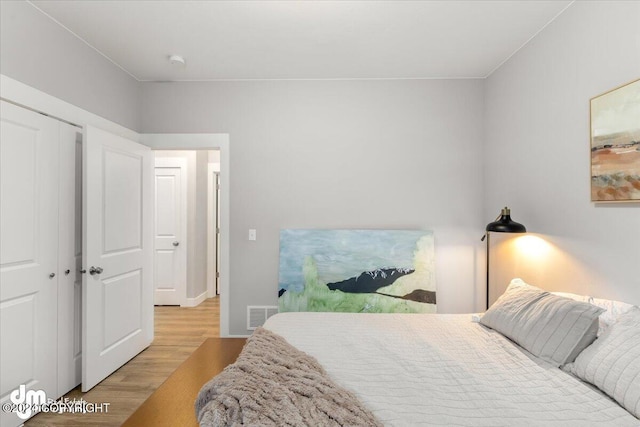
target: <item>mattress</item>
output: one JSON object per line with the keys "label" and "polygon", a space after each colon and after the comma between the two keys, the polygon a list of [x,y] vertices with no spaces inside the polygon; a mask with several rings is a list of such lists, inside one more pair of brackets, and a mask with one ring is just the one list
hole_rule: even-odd
{"label": "mattress", "polygon": [[598,390],[525,351],[498,333],[472,321],[471,315],[314,313],[282,313],[269,318],[264,327],[284,337],[290,344],[316,358],[335,382],[355,394],[384,425],[393,426],[578,426],[640,426],[640,421]]}

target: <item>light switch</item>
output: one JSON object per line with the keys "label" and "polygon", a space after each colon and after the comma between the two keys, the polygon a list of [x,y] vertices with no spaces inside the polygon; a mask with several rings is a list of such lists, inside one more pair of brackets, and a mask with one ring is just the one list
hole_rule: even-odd
{"label": "light switch", "polygon": [[257,240],[256,229],[249,229],[248,238],[248,240],[252,241],[256,241]]}

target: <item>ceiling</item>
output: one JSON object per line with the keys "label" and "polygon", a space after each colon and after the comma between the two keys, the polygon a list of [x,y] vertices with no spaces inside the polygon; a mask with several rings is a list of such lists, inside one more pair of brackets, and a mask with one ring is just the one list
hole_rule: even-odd
{"label": "ceiling", "polygon": [[[32,0],[30,3],[66,28],[139,81],[243,80],[248,79],[402,79],[425,78],[483,78],[490,74],[573,2],[567,1],[191,1],[44,0]],[[185,57],[186,65],[171,65],[168,58],[172,53]]]}

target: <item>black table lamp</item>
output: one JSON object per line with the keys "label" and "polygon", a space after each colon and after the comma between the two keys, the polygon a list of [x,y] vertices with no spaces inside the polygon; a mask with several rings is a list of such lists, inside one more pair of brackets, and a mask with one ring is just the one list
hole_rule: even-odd
{"label": "black table lamp", "polygon": [[501,214],[497,217],[495,221],[490,223],[486,227],[486,232],[480,241],[486,240],[487,249],[486,250],[486,308],[489,309],[489,255],[490,249],[489,240],[490,232],[517,233],[525,233],[526,229],[525,226],[512,220],[510,216],[510,209],[506,207],[501,210]]}

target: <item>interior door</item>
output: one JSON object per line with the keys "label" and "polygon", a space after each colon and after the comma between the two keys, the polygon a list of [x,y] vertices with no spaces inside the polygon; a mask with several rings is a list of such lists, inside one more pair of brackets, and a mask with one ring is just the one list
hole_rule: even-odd
{"label": "interior door", "polygon": [[[0,399],[3,406],[10,399],[10,392],[25,384],[27,390],[43,390],[48,397],[56,398],[56,354],[57,296],[58,183],[58,121],[2,101],[0,108],[0,242]],[[18,425],[22,423],[15,414],[2,410],[0,417],[0,425]]]}
{"label": "interior door", "polygon": [[84,130],[83,167],[83,267],[86,272],[83,278],[82,359],[82,390],[86,392],[149,345],[153,339],[153,161],[152,152],[148,147],[87,125]]}
{"label": "interior door", "polygon": [[154,262],[155,266],[154,283],[154,305],[184,305],[186,298],[186,265],[187,257],[186,232],[187,197],[186,180],[186,159],[180,158],[155,158],[155,218],[154,245],[155,249]]}

